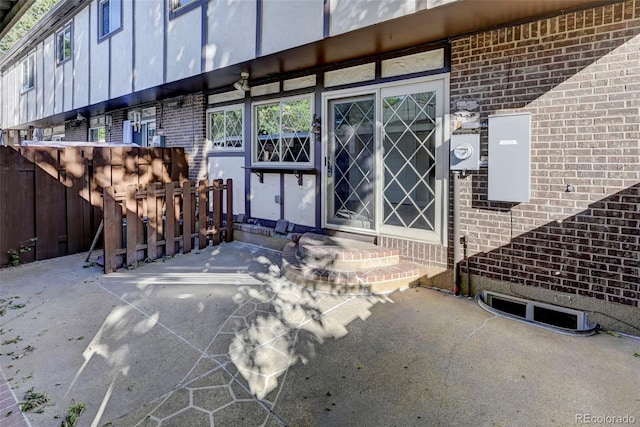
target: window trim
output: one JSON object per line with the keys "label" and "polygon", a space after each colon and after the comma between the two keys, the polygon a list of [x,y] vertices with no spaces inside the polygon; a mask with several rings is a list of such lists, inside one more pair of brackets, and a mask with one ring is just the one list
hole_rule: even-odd
{"label": "window trim", "polygon": [[[98,43],[99,43],[109,38],[115,34],[123,30],[123,0],[98,0],[97,7],[97,39]],[[103,21],[102,4],[106,2],[118,2],[119,6],[120,24],[118,28],[112,29],[110,24],[110,30],[107,34],[102,34],[102,30],[104,26]],[[111,15],[111,5],[110,7],[110,17]]]}
{"label": "window trim", "polygon": [[[20,63],[21,85],[21,94],[27,93],[35,88],[36,82],[36,75],[35,77],[36,69],[36,61],[35,52],[30,52]],[[30,74],[31,76],[27,85],[25,85],[24,76],[25,76],[24,71],[25,64],[29,62],[31,63],[30,68]]]}
{"label": "window trim", "polygon": [[[206,110],[206,141],[209,153],[216,152],[244,152],[246,147],[245,140],[245,117],[244,104],[233,104],[228,106],[212,108]],[[213,146],[213,141],[209,139],[210,131],[210,124],[209,115],[222,112],[226,113],[228,111],[233,111],[237,110],[241,110],[242,128],[242,133],[241,137],[242,147],[217,147]],[[226,136],[226,130],[225,132],[225,138]]]}
{"label": "window trim", "polygon": [[[88,142],[101,143],[106,143],[107,141],[107,126],[99,126],[95,127],[90,127],[88,130]],[[91,138],[91,131],[94,130],[98,130],[100,129],[104,129],[105,135],[105,140],[103,141],[92,141]]]}
{"label": "window trim", "polygon": [[169,0],[168,5],[169,12],[168,10],[170,20],[180,16],[202,5],[209,0],[192,0],[188,3],[184,5],[178,7],[174,9],[173,5],[171,0]]}
{"label": "window trim", "polygon": [[279,97],[251,103],[252,124],[251,147],[251,166],[255,168],[289,169],[293,167],[302,168],[314,167],[315,155],[315,145],[320,140],[310,130],[309,135],[309,161],[305,162],[265,162],[256,160],[257,152],[257,128],[258,124],[257,113],[257,107],[276,103],[281,104],[287,102],[305,99],[309,100],[310,104],[310,110],[309,125],[315,113],[315,93],[304,93],[306,94],[283,97]]}
{"label": "window trim", "polygon": [[[73,27],[72,22],[69,22],[61,29],[57,31],[55,35],[56,55],[56,63],[58,66],[70,61],[73,56],[74,45],[73,40]],[[70,43],[70,52],[68,57],[61,60],[59,54],[59,50],[60,46],[58,42],[58,38],[62,35],[63,37],[66,32],[68,28],[69,33]]]}

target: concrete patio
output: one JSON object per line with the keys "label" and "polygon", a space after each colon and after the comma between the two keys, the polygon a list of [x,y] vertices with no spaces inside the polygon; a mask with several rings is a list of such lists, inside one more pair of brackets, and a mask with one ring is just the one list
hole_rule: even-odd
{"label": "concrete patio", "polygon": [[[313,292],[293,285],[281,276],[281,253],[235,241],[105,276],[97,266],[83,268],[85,253],[0,270],[0,295],[8,309],[0,319],[0,426],[59,426],[73,403],[87,404],[77,426],[290,426],[533,425],[568,425],[585,423],[592,417],[626,417],[640,424],[640,339],[603,333],[590,337],[570,337],[491,315],[473,301],[422,287],[383,297],[339,296]],[[16,405],[29,389],[46,394],[50,400],[41,413],[30,411],[22,415]]]}

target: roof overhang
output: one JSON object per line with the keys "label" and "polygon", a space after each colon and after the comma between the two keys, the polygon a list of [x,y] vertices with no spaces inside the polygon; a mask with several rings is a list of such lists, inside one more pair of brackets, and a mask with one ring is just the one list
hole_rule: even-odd
{"label": "roof overhang", "polygon": [[5,36],[8,32],[19,20],[22,16],[35,2],[35,0],[0,0],[0,39]]}

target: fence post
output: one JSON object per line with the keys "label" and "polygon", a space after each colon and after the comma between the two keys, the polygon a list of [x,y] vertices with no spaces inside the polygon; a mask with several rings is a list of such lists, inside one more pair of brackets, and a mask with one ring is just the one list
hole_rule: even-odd
{"label": "fence post", "polygon": [[218,245],[221,241],[222,217],[222,199],[223,201],[222,187],[223,179],[216,179],[213,183],[213,245]]}
{"label": "fence post", "polygon": [[125,204],[126,208],[126,221],[127,225],[126,236],[127,240],[126,249],[126,265],[129,266],[133,265],[137,260],[137,239],[138,235],[137,230],[138,221],[137,202],[136,197],[137,185],[131,184],[126,186],[126,200]]}
{"label": "fence post", "polygon": [[199,243],[199,249],[204,249],[207,245],[208,217],[208,212],[209,202],[208,204],[209,185],[208,180],[200,180],[198,188],[199,206],[199,233],[198,237]]}
{"label": "fence post", "polygon": [[183,236],[183,253],[185,254],[190,252],[192,248],[191,234],[193,223],[193,217],[194,213],[192,210],[192,195],[191,191],[192,185],[191,181],[188,180],[183,183],[182,193],[183,205],[182,212],[183,228],[182,232]]}
{"label": "fence post", "polygon": [[161,217],[161,210],[159,216],[158,214],[156,194],[156,183],[150,183],[147,187],[147,257],[152,260],[157,259],[157,247],[156,245],[159,227],[158,226],[158,218]]}
{"label": "fence post", "polygon": [[233,188],[232,179],[226,179],[226,200],[227,204],[226,215],[226,236],[225,241],[229,242],[233,241]]}
{"label": "fence post", "polygon": [[116,215],[120,210],[115,201],[115,193],[114,188],[109,186],[104,188],[103,192],[104,232],[104,273],[108,274],[116,271],[116,257],[115,252],[118,245],[118,240],[117,236],[121,235],[122,219],[121,215]]}
{"label": "fence post", "polygon": [[165,216],[166,220],[165,229],[165,252],[167,256],[175,255],[175,232],[176,220],[175,209],[174,186],[174,182],[167,182],[165,185]]}

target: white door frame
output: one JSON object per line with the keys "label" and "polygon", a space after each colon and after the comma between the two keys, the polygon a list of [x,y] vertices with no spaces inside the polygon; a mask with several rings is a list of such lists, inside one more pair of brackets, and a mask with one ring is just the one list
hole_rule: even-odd
{"label": "white door frame", "polygon": [[[322,153],[323,157],[321,177],[322,181],[321,189],[322,227],[331,229],[354,232],[367,235],[383,235],[421,241],[447,246],[448,184],[449,167],[448,162],[448,146],[450,136],[449,125],[449,107],[450,103],[449,94],[450,78],[449,73],[437,75],[347,89],[327,91],[322,94],[322,116],[326,122],[322,129]],[[436,85],[437,96],[441,98],[437,105],[438,111],[436,125],[439,140],[436,146],[436,175],[435,196],[438,204],[435,219],[435,232],[428,232],[414,229],[404,230],[399,227],[381,225],[382,221],[382,187],[380,179],[383,175],[382,152],[382,108],[381,101],[383,92],[403,92],[413,87],[419,89],[420,85],[432,86]],[[375,156],[376,183],[375,207],[376,213],[374,228],[369,230],[347,226],[341,226],[328,223],[328,187],[327,162],[329,154],[329,101],[356,97],[364,95],[374,95],[376,104]]]}

